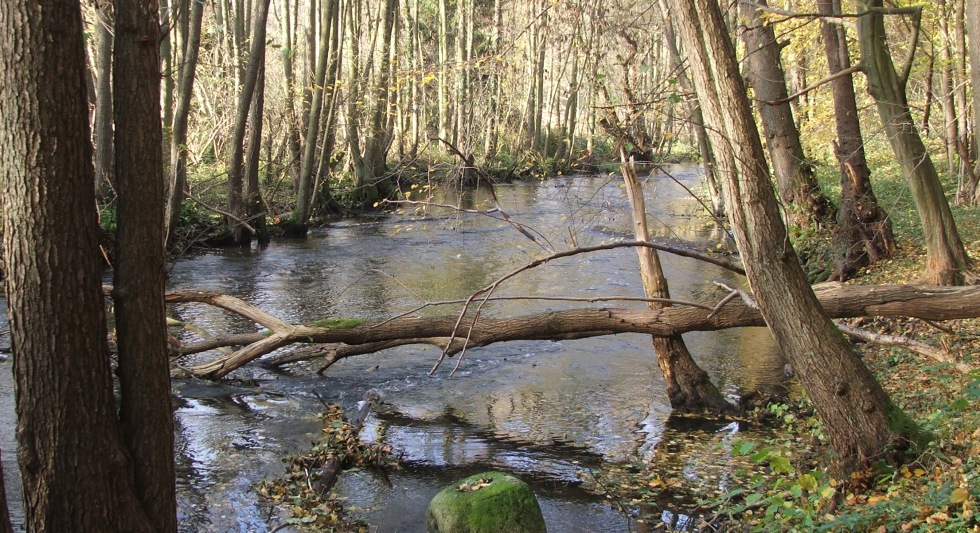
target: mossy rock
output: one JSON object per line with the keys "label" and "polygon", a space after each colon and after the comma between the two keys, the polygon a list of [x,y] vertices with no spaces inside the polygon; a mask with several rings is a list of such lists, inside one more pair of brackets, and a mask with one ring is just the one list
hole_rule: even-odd
{"label": "mossy rock", "polygon": [[490,471],[468,477],[443,489],[431,500],[426,513],[427,532],[432,533],[546,533],[547,529],[538,503],[529,485],[514,476],[499,472]]}

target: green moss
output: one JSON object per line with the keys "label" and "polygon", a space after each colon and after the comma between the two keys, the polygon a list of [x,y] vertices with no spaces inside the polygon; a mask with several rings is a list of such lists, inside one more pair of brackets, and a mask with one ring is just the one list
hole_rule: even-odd
{"label": "green moss", "polygon": [[355,318],[332,318],[330,319],[321,319],[313,322],[313,324],[318,327],[334,330],[354,328],[367,322],[363,319]]}
{"label": "green moss", "polygon": [[887,416],[889,428],[911,442],[913,450],[917,453],[921,452],[935,437],[932,433],[924,429],[918,424],[904,411],[890,400],[889,402]]}
{"label": "green moss", "polygon": [[494,533],[504,531],[515,533],[542,533],[546,531],[544,520],[533,492],[527,484],[512,476],[499,472],[485,472],[471,476],[440,491],[431,501],[426,513],[428,530],[443,533]]}

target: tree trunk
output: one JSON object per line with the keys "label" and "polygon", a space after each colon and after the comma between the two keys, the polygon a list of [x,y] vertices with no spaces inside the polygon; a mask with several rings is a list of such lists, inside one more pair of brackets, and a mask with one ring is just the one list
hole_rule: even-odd
{"label": "tree trunk", "polygon": [[[186,6],[182,5],[182,0],[174,0],[176,4],[172,11],[168,0],[159,0],[159,17],[161,28],[167,31],[161,32],[160,38],[159,55],[162,63],[161,74],[163,85],[161,99],[163,132],[167,132],[172,127],[174,110],[174,59],[172,35],[176,33],[177,22],[182,13],[186,13]],[[160,146],[163,154],[169,147],[165,144]],[[184,57],[184,53],[178,52],[178,57]],[[166,143],[167,139],[165,134],[162,142]]]}
{"label": "tree trunk", "polygon": [[[885,211],[879,206],[870,181],[870,170],[866,160],[852,76],[848,74],[834,79],[832,85],[837,141],[834,146],[841,173],[841,202],[837,225],[834,229],[835,241],[840,248],[831,279],[835,281],[845,281],[860,268],[889,256],[894,252],[895,244],[890,221]],[[823,22],[822,28],[829,73],[833,76],[850,67],[850,58],[844,28],[838,24]],[[840,0],[817,0],[818,13],[830,17],[841,16]]]}
{"label": "tree trunk", "polygon": [[691,60],[691,70],[714,146],[732,150],[737,172],[724,174],[724,186],[733,228],[749,281],[761,311],[782,352],[789,360],[822,420],[844,470],[866,466],[891,450],[904,451],[914,439],[917,428],[890,400],[821,307],[805,277],[780,215],[764,153],[735,57],[735,52],[717,3],[712,0],[670,0],[671,14]]}
{"label": "tree trunk", "polygon": [[[968,0],[967,9],[966,31],[969,36],[969,53],[971,69],[973,117],[974,146],[972,152],[976,157],[978,140],[980,140],[980,0]],[[976,171],[964,196],[967,203],[975,206],[980,204],[980,171]]]}
{"label": "tree trunk", "polygon": [[966,8],[965,0],[954,0],[954,8],[952,20],[953,56],[954,101],[956,106],[960,111],[957,118],[958,136],[955,143],[960,161],[960,165],[958,169],[959,183],[957,195],[961,202],[969,205],[971,202],[967,200],[971,183],[978,179],[977,170],[972,162],[970,132],[967,92],[968,79],[967,70],[967,51],[965,26]]}
{"label": "tree trunk", "polygon": [[232,233],[232,239],[235,244],[241,246],[248,246],[251,240],[247,229],[243,224],[247,216],[245,205],[243,184],[244,145],[249,115],[261,64],[264,60],[264,49],[266,45],[266,23],[271,0],[255,0],[258,4],[251,37],[251,44],[246,72],[239,97],[231,143],[231,149],[228,176],[228,212],[231,216],[227,217],[227,224]]}
{"label": "tree trunk", "polygon": [[940,100],[943,111],[947,169],[950,175],[955,174],[957,168],[956,159],[957,155],[956,144],[959,137],[958,123],[954,92],[955,81],[953,77],[953,42],[948,23],[952,8],[946,0],[938,0],[939,8],[938,18],[941,44],[941,58],[939,72],[940,76]]}
{"label": "tree trunk", "polygon": [[[820,190],[811,165],[804,154],[798,128],[794,121],[792,109],[787,99],[788,95],[786,80],[780,60],[780,46],[776,41],[773,26],[764,22],[757,8],[746,3],[739,3],[742,16],[748,23],[742,37],[746,45],[747,63],[746,76],[755,93],[756,107],[760,116],[766,140],[766,146],[779,190],[779,194],[787,213],[787,217],[793,225],[802,226],[831,221],[834,215],[832,204]],[[766,0],[757,0],[760,5],[767,5]]]}
{"label": "tree trunk", "polygon": [[449,57],[449,47],[448,0],[439,0],[438,7],[438,14],[439,18],[437,30],[438,65],[437,88],[437,100],[438,116],[437,129],[439,138],[449,140],[449,125],[451,118],[447,94],[450,72],[448,63]]}
{"label": "tree trunk", "polygon": [[0,533],[13,533],[12,523],[10,518],[5,489],[4,478],[2,466],[2,462],[0,462]]}
{"label": "tree trunk", "polygon": [[187,159],[188,153],[187,142],[189,117],[200,47],[203,13],[203,2],[191,1],[190,22],[187,41],[181,70],[178,77],[177,100],[172,131],[170,176],[165,219],[166,226],[165,239],[170,243],[173,229],[178,225],[187,184]]}
{"label": "tree trunk", "polygon": [[[287,232],[296,235],[306,235],[313,201],[316,164],[315,157],[317,153],[318,135],[321,129],[324,101],[325,85],[331,54],[336,54],[337,50],[332,50],[335,39],[331,39],[332,32],[336,33],[336,20],[339,15],[338,2],[332,1],[325,7],[321,24],[320,39],[310,105],[306,127],[306,136],[300,168],[296,202]],[[331,85],[331,95],[337,90]]]}
{"label": "tree trunk", "polygon": [[[724,155],[715,153],[705,126],[701,107],[696,98],[689,102],[691,126],[694,131],[705,175],[705,182],[707,186],[714,216],[720,218],[725,216],[724,199],[721,192],[720,179],[717,174],[717,157]],[[694,88],[688,75],[678,45],[673,21],[670,17],[664,0],[658,0],[657,4],[660,10],[664,27],[664,37],[671,62],[672,69],[677,72],[678,84],[683,91],[690,93],[694,92]],[[730,169],[734,166],[733,162],[725,166]]]}
{"label": "tree trunk", "polygon": [[[502,99],[502,78],[499,67],[495,65],[490,68],[488,78],[489,108],[487,112],[487,121],[484,148],[484,162],[489,165],[494,159],[498,150],[499,127]],[[489,50],[489,55],[498,56],[501,48],[501,39],[503,31],[503,0],[494,0],[493,9],[493,27],[490,39]]]}
{"label": "tree trunk", "polygon": [[96,191],[98,197],[108,201],[114,186],[112,111],[112,81],[111,77],[112,63],[112,6],[110,0],[103,0],[96,10],[96,22],[97,28],[95,34],[96,103],[94,116],[93,139],[95,154],[94,158]]}
{"label": "tree trunk", "polygon": [[258,243],[263,246],[269,243],[269,235],[265,225],[266,215],[261,195],[259,173],[261,151],[265,96],[265,63],[264,49],[260,52],[263,57],[259,61],[259,73],[249,117],[249,132],[246,151],[244,198],[246,216],[254,230],[254,235],[250,231],[248,236],[258,238]]}
{"label": "tree trunk", "polygon": [[857,3],[870,12],[857,19],[858,38],[862,56],[862,67],[868,81],[868,91],[875,100],[882,125],[903,171],[910,184],[925,238],[927,257],[927,266],[922,278],[923,283],[941,285],[955,285],[973,281],[977,277],[971,271],[972,263],[963,246],[936,170],[913,122],[906,96],[906,79],[900,77],[894,65],[888,48],[880,0]]}
{"label": "tree trunk", "polygon": [[[731,412],[734,408],[722,396],[718,390],[711,382],[707,372],[700,368],[693,359],[681,335],[653,336],[653,344],[658,363],[667,384],[667,393],[672,409],[676,411],[697,412],[709,411],[717,413]],[[640,242],[647,242],[649,237],[643,193],[632,160],[626,162],[624,153],[621,167],[632,212],[635,239]],[[670,295],[667,280],[663,272],[657,251],[651,248],[642,247],[637,249],[643,287],[647,298],[669,299]],[[647,306],[653,311],[670,305],[650,301]]]}
{"label": "tree trunk", "polygon": [[[270,330],[266,332],[221,335],[209,339],[175,346],[171,355],[179,357],[230,346],[244,346],[238,351],[192,369],[199,377],[219,379],[234,370],[276,349],[296,343],[324,344],[271,358],[269,363],[275,365],[326,356],[329,363],[345,358],[405,345],[426,344],[437,346],[451,354],[459,353],[464,346],[471,348],[509,341],[544,340],[558,341],[624,333],[639,333],[654,336],[669,336],[695,331],[713,331],[736,327],[765,326],[757,306],[751,308],[748,295],[718,305],[678,304],[658,310],[604,307],[553,311],[500,319],[481,318],[473,324],[468,339],[451,336],[457,328],[458,316],[397,317],[374,323],[351,320],[349,325],[338,324],[331,327],[293,325],[228,295],[195,291],[182,291],[165,296],[170,304],[196,302],[211,305],[237,314]],[[980,287],[931,287],[905,285],[862,286],[825,283],[813,287],[824,310],[833,318],[850,318],[864,316],[920,318],[926,320],[950,320],[980,317]]]}
{"label": "tree trunk", "polygon": [[[129,453],[123,441],[113,391],[98,251],[98,232],[84,72],[85,68],[80,3],[45,0],[7,0],[0,9],[0,106],[0,166],[3,170],[3,240],[6,290],[8,297],[17,419],[18,455],[23,480],[25,521],[28,531],[154,531],[153,522],[140,503]],[[159,110],[148,117],[159,132]],[[155,39],[144,45],[156,48]],[[159,142],[152,149],[159,154]],[[162,398],[169,401],[169,390]]]}
{"label": "tree trunk", "polygon": [[294,21],[298,14],[295,10],[291,10],[291,4],[296,0],[282,0],[283,16],[281,30],[285,43],[282,53],[282,58],[284,77],[286,116],[287,165],[294,189],[298,190],[300,173],[301,143],[301,137],[297,120],[294,97],[296,90],[294,61],[296,37],[296,27]]}
{"label": "tree trunk", "polygon": [[118,195],[115,269],[113,278],[120,393],[120,416],[124,437],[133,462],[137,493],[149,518],[159,531],[176,531],[176,518],[173,417],[170,399],[170,377],[167,353],[166,311],[162,301],[166,272],[164,242],[164,179],[160,114],[160,57],[157,45],[160,29],[156,2],[117,1],[115,7],[115,28],[113,76],[115,139],[115,163]]}

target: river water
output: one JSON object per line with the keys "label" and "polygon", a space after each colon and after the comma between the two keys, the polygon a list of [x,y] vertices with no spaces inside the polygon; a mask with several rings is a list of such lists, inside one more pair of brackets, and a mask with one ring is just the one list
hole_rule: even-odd
{"label": "river water", "polygon": [[[664,385],[647,335],[623,335],[562,342],[512,342],[467,351],[455,376],[449,377],[455,358],[429,376],[439,353],[434,347],[405,347],[343,360],[318,377],[315,360],[272,371],[252,363],[219,384],[184,378],[174,380],[179,513],[183,531],[268,531],[285,520],[255,495],[255,484],[282,473],[282,454],[307,449],[320,430],[321,399],[351,407],[373,388],[385,398],[381,412],[369,418],[361,438],[389,443],[407,465],[385,477],[369,472],[345,472],[335,490],[380,532],[423,532],[426,502],[443,486],[460,477],[489,468],[509,471],[533,484],[551,531],[636,531],[630,510],[582,490],[581,479],[610,461],[674,461],[674,471],[696,482],[719,483],[708,471],[725,461],[714,452],[735,428],[723,422],[671,418]],[[265,249],[205,251],[180,259],[170,271],[169,289],[222,290],[295,324],[330,318],[380,319],[411,311],[422,304],[461,299],[547,252],[498,217],[406,205],[382,216],[346,220],[312,232],[307,239],[276,241]],[[542,182],[496,185],[500,208],[556,250],[632,239],[628,203],[620,180],[607,176],[573,176]],[[586,303],[525,298],[643,296],[634,250],[622,249],[564,259],[529,271],[503,283],[494,295],[521,298],[490,303],[483,314],[496,317],[588,305],[632,306],[633,302]],[[724,393],[781,387],[783,363],[764,328],[685,334],[691,352]],[[709,248],[723,242],[723,234],[702,216],[702,208],[675,182],[661,174],[644,180],[651,231],[657,239],[693,241]],[[661,254],[673,297],[716,302],[726,293],[712,282],[743,285],[737,275],[694,260]],[[180,305],[171,314],[212,332],[256,331],[258,326],[204,305]],[[433,190],[436,201],[476,210],[492,208],[490,191]],[[0,425],[12,429],[9,363],[0,363]],[[12,432],[5,429],[0,440],[8,482],[14,477]],[[675,501],[653,502],[668,520],[684,514],[684,495],[673,494]],[[691,167],[675,167],[671,173],[688,188],[699,186],[698,172]],[[413,314],[451,314],[459,306],[433,306]],[[192,364],[214,356],[203,353],[182,363]],[[676,462],[671,452],[688,448]]]}

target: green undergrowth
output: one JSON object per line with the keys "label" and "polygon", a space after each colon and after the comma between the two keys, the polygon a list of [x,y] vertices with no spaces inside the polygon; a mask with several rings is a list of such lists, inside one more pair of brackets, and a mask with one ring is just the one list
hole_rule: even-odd
{"label": "green undergrowth", "polygon": [[804,396],[769,404],[752,412],[742,423],[757,428],[705,447],[685,451],[690,457],[709,456],[718,462],[713,467],[725,475],[697,474],[665,468],[664,461],[646,461],[610,467],[593,478],[588,486],[654,529],[673,529],[664,522],[664,512],[681,500],[689,500],[677,511],[690,519],[676,529],[736,531],[978,531],[977,506],[980,501],[980,377],[980,372],[961,374],[946,364],[935,365],[903,350],[864,346],[859,349],[897,405],[934,437],[914,462],[898,467],[880,462],[845,479],[836,478],[827,466],[833,463],[833,450],[828,446],[822,425]]}
{"label": "green undergrowth", "polygon": [[331,492],[319,488],[320,469],[330,460],[340,461],[341,470],[397,468],[398,463],[389,446],[366,443],[360,440],[347,419],[341,407],[336,404],[328,404],[323,415],[324,427],[320,438],[308,452],[285,457],[286,470],[281,478],[262,483],[257,492],[275,506],[286,512],[285,524],[305,531],[328,532],[366,532],[372,530],[367,523],[352,514],[357,510],[348,507]]}

